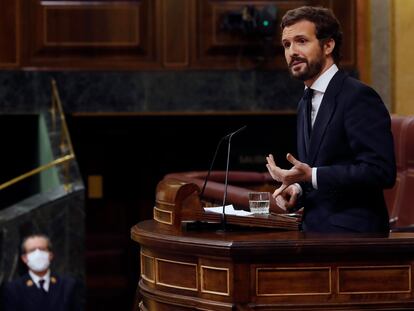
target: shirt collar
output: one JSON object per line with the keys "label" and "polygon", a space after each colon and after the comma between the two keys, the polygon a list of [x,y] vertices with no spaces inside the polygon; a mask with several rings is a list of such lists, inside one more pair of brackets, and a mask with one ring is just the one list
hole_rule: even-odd
{"label": "shirt collar", "polygon": [[42,277],[40,277],[34,273],[30,270],[29,269],[29,274],[31,278],[36,285],[39,285],[39,280],[43,279],[47,283],[51,282],[50,281],[50,269],[49,269],[46,274]]}
{"label": "shirt collar", "polygon": [[328,69],[320,76],[318,78],[311,86],[312,89],[319,92],[324,93],[325,93],[329,83],[338,70],[339,70],[336,64],[334,64]]}

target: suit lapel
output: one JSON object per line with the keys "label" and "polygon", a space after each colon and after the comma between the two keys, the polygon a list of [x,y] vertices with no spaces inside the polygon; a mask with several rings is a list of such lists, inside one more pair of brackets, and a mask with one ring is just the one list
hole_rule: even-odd
{"label": "suit lapel", "polygon": [[336,97],[342,86],[343,81],[347,75],[341,71],[338,71],[334,76],[330,82],[323,97],[318,113],[315,120],[310,139],[308,156],[307,157],[307,162],[310,166],[314,165],[315,160],[320,147],[321,143],[326,132],[327,126],[335,110],[337,104]]}

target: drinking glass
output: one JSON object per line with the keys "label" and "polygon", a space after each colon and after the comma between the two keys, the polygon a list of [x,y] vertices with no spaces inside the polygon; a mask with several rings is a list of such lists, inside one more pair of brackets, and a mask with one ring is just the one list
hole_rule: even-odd
{"label": "drinking glass", "polygon": [[270,201],[270,193],[268,192],[249,192],[249,204],[250,212],[254,213],[255,214],[267,214],[269,213]]}

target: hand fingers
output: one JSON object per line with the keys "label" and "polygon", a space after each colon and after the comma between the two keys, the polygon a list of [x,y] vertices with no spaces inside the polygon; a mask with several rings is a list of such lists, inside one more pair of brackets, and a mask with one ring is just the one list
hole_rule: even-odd
{"label": "hand fingers", "polygon": [[302,162],[301,162],[295,158],[292,154],[288,153],[286,157],[289,162],[295,166],[298,165],[302,164]]}
{"label": "hand fingers", "polygon": [[275,198],[276,198],[286,189],[288,185],[286,184],[282,184],[279,188],[275,190],[272,196]]}
{"label": "hand fingers", "polygon": [[269,164],[266,164],[266,166],[270,174],[273,179],[277,180],[277,177],[272,168]]}
{"label": "hand fingers", "polygon": [[268,154],[270,155],[266,157],[266,159],[268,163],[269,164],[275,166],[276,166],[276,164],[274,158],[272,154]]}
{"label": "hand fingers", "polygon": [[277,196],[276,199],[276,203],[282,210],[286,211],[286,203],[285,199],[281,196]]}
{"label": "hand fingers", "polygon": [[292,193],[289,199],[289,200],[286,205],[288,207],[286,208],[291,208],[295,206],[296,204],[298,194],[295,192],[293,193]]}
{"label": "hand fingers", "polygon": [[268,162],[266,165],[267,168],[269,172],[273,179],[280,182],[284,175],[284,170],[283,170],[275,164],[273,156],[271,154],[267,157],[266,158]]}

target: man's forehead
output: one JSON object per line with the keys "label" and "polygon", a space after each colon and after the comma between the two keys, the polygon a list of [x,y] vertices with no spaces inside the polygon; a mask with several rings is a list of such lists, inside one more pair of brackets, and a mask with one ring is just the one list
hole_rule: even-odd
{"label": "man's forehead", "polygon": [[31,237],[26,240],[25,244],[25,248],[31,248],[42,247],[46,247],[48,246],[48,242],[44,237],[40,237],[34,236],[36,237]]}
{"label": "man's forehead", "polygon": [[301,20],[296,23],[289,26],[287,26],[283,29],[282,36],[282,40],[290,40],[296,37],[301,36],[315,36],[316,34],[316,28],[314,23],[306,20]]}

